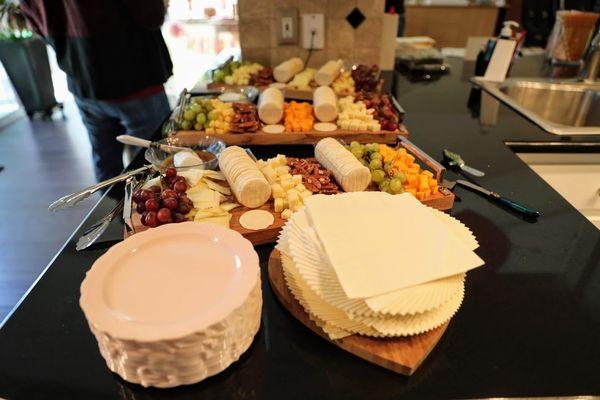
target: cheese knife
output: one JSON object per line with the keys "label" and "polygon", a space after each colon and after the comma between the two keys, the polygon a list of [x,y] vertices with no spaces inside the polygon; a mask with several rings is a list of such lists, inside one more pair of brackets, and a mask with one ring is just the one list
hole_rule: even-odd
{"label": "cheese knife", "polygon": [[471,182],[459,179],[455,183],[459,185],[465,187],[485,196],[489,199],[496,203],[505,207],[513,210],[527,217],[532,218],[536,218],[541,215],[539,211],[535,210],[524,205],[520,204],[497,193],[486,189],[478,185]]}
{"label": "cheese knife", "polygon": [[464,160],[462,158],[459,154],[449,151],[451,150],[443,149],[443,155],[444,159],[448,164],[450,166],[456,167],[460,169],[465,172],[477,177],[481,177],[485,175],[485,173],[479,170],[469,166],[465,164]]}

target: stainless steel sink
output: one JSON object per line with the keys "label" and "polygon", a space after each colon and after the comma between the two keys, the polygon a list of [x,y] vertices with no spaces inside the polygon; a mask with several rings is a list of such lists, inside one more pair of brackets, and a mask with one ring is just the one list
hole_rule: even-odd
{"label": "stainless steel sink", "polygon": [[566,82],[555,82],[547,80],[536,80],[508,79],[501,83],[487,82],[476,77],[472,79],[473,83],[503,102],[550,133],[558,135],[600,135],[600,83]]}

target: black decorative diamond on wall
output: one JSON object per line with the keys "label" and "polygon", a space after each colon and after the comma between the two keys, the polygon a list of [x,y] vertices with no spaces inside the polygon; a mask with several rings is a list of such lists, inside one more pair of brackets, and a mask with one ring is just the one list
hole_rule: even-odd
{"label": "black decorative diamond on wall", "polygon": [[362,12],[357,8],[356,7],[347,15],[346,19],[351,26],[355,29],[363,23],[363,22],[366,18]]}

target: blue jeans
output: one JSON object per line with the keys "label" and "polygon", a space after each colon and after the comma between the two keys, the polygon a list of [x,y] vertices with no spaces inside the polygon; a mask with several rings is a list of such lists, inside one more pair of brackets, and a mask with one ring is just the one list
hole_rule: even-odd
{"label": "blue jeans", "polygon": [[124,146],[114,138],[122,133],[150,139],[170,113],[170,109],[166,94],[162,92],[157,94],[122,102],[113,102],[80,98],[75,95],[75,101],[79,109],[83,122],[87,129],[92,148],[95,171],[97,180],[101,181],[117,175],[123,170],[122,154]]}

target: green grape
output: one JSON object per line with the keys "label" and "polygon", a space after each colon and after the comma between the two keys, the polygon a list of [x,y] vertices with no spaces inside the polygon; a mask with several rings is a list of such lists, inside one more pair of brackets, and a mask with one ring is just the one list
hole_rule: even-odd
{"label": "green grape", "polygon": [[202,106],[204,101],[205,100],[200,97],[197,97],[193,98],[194,103],[197,104],[198,104]]}
{"label": "green grape", "polygon": [[361,158],[361,159],[358,160],[361,162],[362,166],[363,165],[367,167],[369,166],[369,164],[366,160]]}
{"label": "green grape", "polygon": [[382,167],[382,161],[378,159],[374,159],[370,161],[369,166],[370,169],[373,170],[381,169]]}
{"label": "green grape", "polygon": [[352,148],[356,148],[361,146],[360,145],[357,141],[353,141],[350,143],[350,147]]}
{"label": "green grape", "polygon": [[209,100],[206,100],[203,105],[203,106],[207,112],[208,112],[212,111],[213,107]]}
{"label": "green grape", "polygon": [[198,113],[196,117],[196,122],[202,124],[204,124],[206,121],[206,115],[203,113]]}
{"label": "green grape", "polygon": [[351,150],[352,154],[358,159],[362,159],[363,155],[363,151],[362,148],[358,147],[353,147]]}
{"label": "green grape", "polygon": [[208,116],[208,120],[213,120],[217,118],[217,113],[213,111],[210,111],[207,116]]}
{"label": "green grape", "polygon": [[216,82],[221,82],[224,80],[225,76],[225,74],[223,70],[217,70],[213,75],[213,80]]}
{"label": "green grape", "polygon": [[373,170],[371,173],[372,181],[376,183],[378,183],[382,182],[385,178],[385,176],[386,176],[384,171],[380,169],[376,169],[378,170]]}
{"label": "green grape", "polygon": [[187,120],[185,120],[181,122],[181,129],[184,130],[190,130],[192,126],[192,125],[191,121]]}
{"label": "green grape", "polygon": [[402,183],[399,179],[395,178],[390,181],[390,189],[392,193],[397,194],[402,193],[403,191]]}
{"label": "green grape", "polygon": [[406,180],[406,178],[403,172],[397,171],[399,172],[394,173],[393,178],[398,179],[399,179],[401,183],[404,183]]}
{"label": "green grape", "polygon": [[386,173],[390,174],[393,168],[392,162],[389,161],[385,163],[383,168]]}
{"label": "green grape", "polygon": [[370,156],[371,161],[372,160],[376,159],[381,160],[383,160],[383,156],[380,153],[376,152],[372,152]]}
{"label": "green grape", "polygon": [[368,151],[373,153],[378,152],[379,148],[378,144],[376,143],[371,143],[366,145]]}
{"label": "green grape", "polygon": [[194,120],[196,115],[195,114],[192,110],[186,110],[183,114],[183,116],[184,120],[188,121],[192,121]]}
{"label": "green grape", "polygon": [[380,191],[385,192],[386,192],[389,190],[390,186],[390,181],[387,177],[380,182],[378,186]]}
{"label": "green grape", "polygon": [[203,125],[199,123],[197,123],[194,125],[194,129],[197,131],[199,131],[203,130]]}
{"label": "green grape", "polygon": [[189,109],[193,112],[197,114],[202,112],[203,110],[202,105],[198,104],[199,103],[195,103],[191,105]]}

